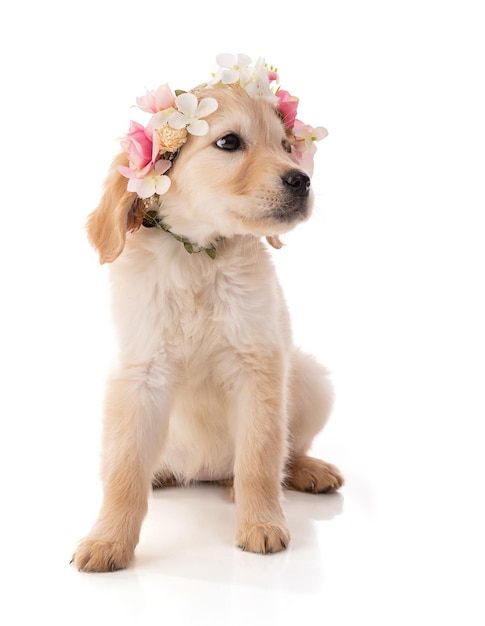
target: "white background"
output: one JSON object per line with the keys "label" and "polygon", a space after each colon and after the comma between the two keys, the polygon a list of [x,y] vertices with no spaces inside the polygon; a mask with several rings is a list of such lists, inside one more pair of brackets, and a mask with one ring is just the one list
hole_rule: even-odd
{"label": "white background", "polygon": [[[62,623],[285,624],[484,624],[484,452],[484,231],[485,99],[484,95],[485,25],[478,1],[342,1],[170,3],[159,1],[76,3],[32,0],[0,8],[1,108],[2,134],[0,154],[1,381],[2,579],[0,612],[4,624]],[[99,503],[98,460],[103,378],[111,355],[106,267],[100,267],[84,236],[84,221],[99,199],[102,181],[128,123],[135,97],[164,82],[185,90],[203,81],[215,67],[215,54],[225,51],[261,56],[280,70],[282,87],[300,97],[299,117],[309,124],[327,126],[330,135],[318,145],[314,182],[317,204],[312,220],[285,237],[286,247],[274,254],[293,317],[295,339],[330,367],[338,395],[332,422],[315,443],[315,452],[340,466],[348,481],[340,495],[313,499],[307,494],[288,494],[286,506],[294,540],[288,553],[266,557],[242,554],[231,546],[233,510],[223,491],[204,487],[160,493],[152,501],[133,568],[108,575],[82,575],[67,564],[76,542],[90,527]]]}

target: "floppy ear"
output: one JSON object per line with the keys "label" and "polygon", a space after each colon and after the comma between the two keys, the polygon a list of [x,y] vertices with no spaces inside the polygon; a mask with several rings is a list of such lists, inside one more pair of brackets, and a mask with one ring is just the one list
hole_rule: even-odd
{"label": "floppy ear", "polygon": [[118,165],[128,165],[126,154],[121,152],[114,160],[104,185],[104,193],[97,209],[90,214],[87,221],[87,231],[89,240],[99,253],[100,263],[112,262],[121,254],[125,243],[126,233],[136,231],[141,225],[145,210],[143,202],[136,193],[127,191],[127,180],[118,170]]}

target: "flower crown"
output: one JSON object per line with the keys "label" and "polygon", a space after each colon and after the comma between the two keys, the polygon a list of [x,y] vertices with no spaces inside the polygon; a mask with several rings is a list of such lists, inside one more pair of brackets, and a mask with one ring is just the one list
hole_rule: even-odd
{"label": "flower crown", "polygon": [[[145,201],[147,208],[158,204],[160,195],[166,194],[172,182],[166,174],[189,135],[202,136],[209,132],[209,124],[205,119],[218,108],[215,98],[205,97],[199,100],[193,92],[173,91],[165,84],[154,91],[147,91],[145,96],[136,98],[136,107],[152,115],[146,126],[131,120],[129,131],[121,141],[121,146],[128,156],[129,166],[118,166],[120,173],[128,179],[127,189],[134,192]],[[215,58],[219,67],[211,80],[198,88],[216,85],[239,85],[253,98],[268,101],[273,105],[283,121],[289,140],[287,148],[293,161],[311,175],[313,171],[313,157],[316,150],[315,142],[324,138],[328,134],[325,128],[308,126],[296,118],[299,99],[277,86],[279,81],[277,70],[260,59],[252,66],[252,61],[246,54],[220,54]]]}

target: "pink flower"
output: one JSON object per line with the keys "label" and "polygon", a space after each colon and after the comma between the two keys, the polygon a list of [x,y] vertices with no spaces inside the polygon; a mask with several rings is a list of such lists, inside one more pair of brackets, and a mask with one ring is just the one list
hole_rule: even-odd
{"label": "pink flower", "polygon": [[293,131],[296,140],[292,147],[292,159],[311,176],[313,173],[313,158],[317,148],[315,142],[323,139],[328,135],[328,131],[323,127],[318,127],[314,128],[305,124],[299,120],[295,120]]}
{"label": "pink flower", "polygon": [[146,175],[151,169],[153,165],[153,142],[151,136],[148,135],[145,127],[134,121],[130,121],[130,130],[121,142],[122,147],[128,156],[130,168],[119,166],[119,171],[125,176],[129,178],[135,177],[140,178]]}
{"label": "pink flower", "polygon": [[175,100],[175,96],[168,85],[167,83],[159,87],[154,91],[147,90],[145,96],[141,97],[137,97],[136,101],[139,108],[144,111],[150,113],[156,113],[159,111],[170,108],[174,105]]}
{"label": "pink flower", "polygon": [[316,147],[312,145],[310,148],[306,147],[303,142],[297,141],[292,148],[291,157],[294,162],[301,168],[306,171],[309,176],[313,176],[314,165],[313,161],[314,155],[316,151]]}
{"label": "pink flower", "polygon": [[287,128],[292,129],[295,123],[295,122],[299,100],[296,96],[291,96],[289,92],[280,89],[276,94],[278,98],[277,109],[283,117],[284,124]]}

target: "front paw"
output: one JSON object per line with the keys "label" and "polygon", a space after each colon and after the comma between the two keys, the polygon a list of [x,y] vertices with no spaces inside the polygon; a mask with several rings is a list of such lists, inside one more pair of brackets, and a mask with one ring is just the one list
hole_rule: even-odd
{"label": "front paw", "polygon": [[246,524],[236,533],[236,544],[244,551],[265,554],[278,552],[286,549],[290,540],[290,534],[287,527],[273,523],[257,523],[255,524]]}
{"label": "front paw", "polygon": [[129,565],[134,555],[134,549],[129,547],[125,544],[88,538],[84,538],[79,544],[73,557],[71,562],[81,571],[86,572],[109,572],[125,568]]}

